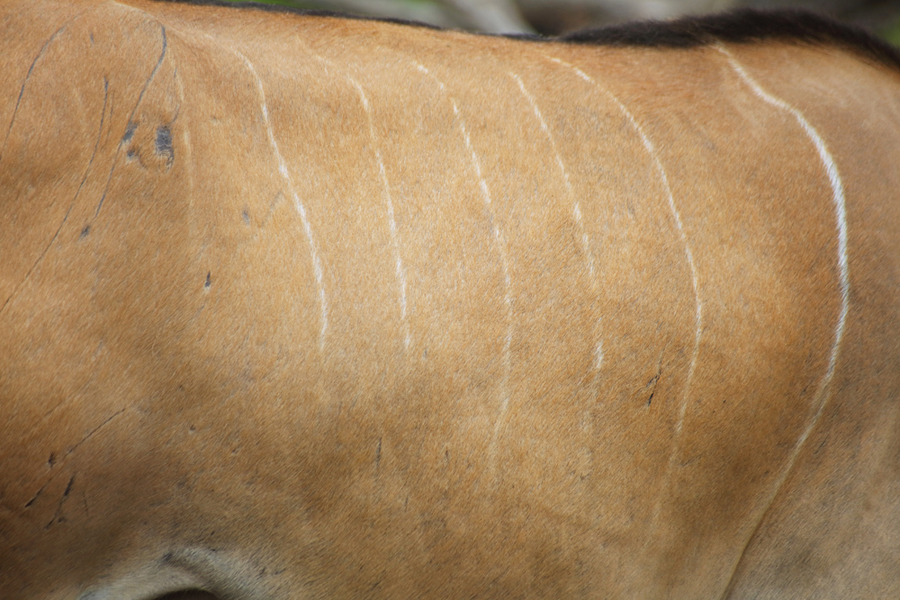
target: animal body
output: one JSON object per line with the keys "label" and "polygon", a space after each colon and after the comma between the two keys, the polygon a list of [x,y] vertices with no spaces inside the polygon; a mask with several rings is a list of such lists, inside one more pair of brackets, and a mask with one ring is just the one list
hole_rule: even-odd
{"label": "animal body", "polygon": [[667,24],[644,24],[550,40],[477,36],[419,26],[205,4],[28,0],[0,6],[0,540],[0,596],[7,600],[153,600],[175,591],[203,590],[222,600],[334,598],[900,598],[900,63],[892,48],[811,15],[742,13]]}

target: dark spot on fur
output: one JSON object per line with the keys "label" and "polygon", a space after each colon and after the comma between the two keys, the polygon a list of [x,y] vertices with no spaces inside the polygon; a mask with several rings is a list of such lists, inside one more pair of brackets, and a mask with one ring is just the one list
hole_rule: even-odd
{"label": "dark spot on fur", "polygon": [[89,234],[91,230],[91,226],[89,225],[85,225],[82,229],[79,236],[79,239],[83,239],[85,237]]}
{"label": "dark spot on fur", "polygon": [[659,370],[647,383],[644,388],[651,388],[651,392],[649,397],[647,401],[647,406],[650,406],[655,393],[655,388],[659,380],[661,375]]}
{"label": "dark spot on fur", "polygon": [[211,272],[208,272],[205,281],[204,286],[206,289],[210,288],[211,284]]}
{"label": "dark spot on fur", "polygon": [[164,125],[158,127],[156,131],[155,147],[156,153],[166,157],[167,163],[171,163],[174,159],[174,150],[171,130],[169,126]]}
{"label": "dark spot on fur", "polygon": [[72,476],[69,481],[67,485],[63,494],[64,498],[68,496],[72,489],[75,477],[73,476]]}
{"label": "dark spot on fur", "polygon": [[133,122],[129,122],[126,128],[126,130],[122,138],[122,143],[125,144],[129,143],[133,137],[135,132],[137,128],[137,123]]}

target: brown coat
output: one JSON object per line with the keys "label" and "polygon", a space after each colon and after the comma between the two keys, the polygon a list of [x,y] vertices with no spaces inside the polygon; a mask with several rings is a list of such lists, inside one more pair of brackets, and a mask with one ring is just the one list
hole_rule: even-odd
{"label": "brown coat", "polygon": [[173,3],[24,0],[0,4],[0,597],[9,600],[147,600],[177,589],[207,589],[223,600],[334,598],[900,598],[900,73],[886,48],[869,49],[835,35],[728,36],[708,26],[692,44],[632,40],[528,41],[361,20]]}

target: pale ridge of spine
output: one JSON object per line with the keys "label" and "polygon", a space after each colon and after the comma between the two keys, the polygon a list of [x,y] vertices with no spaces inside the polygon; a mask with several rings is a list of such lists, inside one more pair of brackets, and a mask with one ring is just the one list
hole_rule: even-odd
{"label": "pale ridge of spine", "polygon": [[496,217],[489,188],[483,176],[479,158],[473,146],[463,117],[455,99],[446,89],[445,85],[424,66],[414,61],[417,70],[431,78],[448,97],[471,159],[472,164],[479,182],[479,188],[486,206],[491,216],[492,231],[501,261],[504,278],[504,300],[507,312],[507,331],[504,341],[504,376],[502,384],[502,397],[500,409],[495,425],[489,452],[490,456],[489,461],[493,465],[497,439],[499,435],[500,428],[505,418],[510,400],[511,354],[511,346],[513,326],[513,313],[512,304],[510,268],[506,241],[496,222]]}
{"label": "pale ridge of spine", "polygon": [[319,340],[320,350],[324,350],[325,338],[328,325],[328,309],[323,280],[323,271],[310,224],[305,207],[295,190],[291,177],[274,135],[269,118],[264,88],[254,66],[246,56],[236,50],[231,51],[241,58],[256,80],[257,85],[261,100],[262,113],[270,144],[278,161],[279,172],[286,181],[296,209],[300,216],[310,248],[321,308],[321,326]]}

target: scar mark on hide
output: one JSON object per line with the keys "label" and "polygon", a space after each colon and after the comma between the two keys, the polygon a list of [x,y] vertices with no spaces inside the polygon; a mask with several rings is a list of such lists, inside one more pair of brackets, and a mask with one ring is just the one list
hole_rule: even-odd
{"label": "scar mark on hide", "polygon": [[164,25],[159,24],[162,42],[162,47],[160,55],[152,71],[146,80],[142,88],[138,98],[130,114],[127,122],[126,131],[122,141],[119,145],[113,158],[105,188],[95,212],[94,218],[96,219],[99,215],[110,187],[113,175],[118,159],[119,153],[133,133],[136,127],[134,120],[134,115],[141,104],[146,93],[159,70],[166,56],[168,49],[167,31]]}
{"label": "scar mark on hide", "polygon": [[[90,431],[78,442],[67,450],[63,456],[58,459],[54,458],[54,462],[51,464],[51,468],[55,466],[61,466],[69,456],[75,452],[78,448],[90,439],[99,431],[115,419],[124,413],[126,409],[122,408],[114,413]],[[46,488],[62,471],[57,469],[56,471],[52,472],[34,495],[24,506],[27,508],[33,505]],[[72,481],[70,480],[66,490],[71,490]],[[68,491],[64,495],[68,495]]]}
{"label": "scar mark on hide", "polygon": [[166,157],[166,163],[170,166],[174,160],[174,152],[171,128],[167,125],[162,125],[157,127],[155,142],[155,150],[157,154]]}
{"label": "scar mark on hide", "polygon": [[45,530],[49,529],[54,523],[60,523],[66,521],[62,515],[62,509],[64,504],[68,498],[72,489],[75,479],[75,475],[71,476],[63,493],[59,501],[54,515],[48,523],[44,527]]}
{"label": "scar mark on hide", "polygon": [[55,31],[44,43],[33,60],[27,72],[24,80],[20,88],[15,105],[0,154],[0,162],[1,162],[19,110],[21,102],[24,96],[25,90],[38,63],[45,55],[48,49],[51,45],[72,23],[83,15],[85,11],[70,20]]}
{"label": "scar mark on hide", "polygon": [[4,141],[3,147],[0,151],[0,163],[2,163],[2,159],[11,134],[26,87],[30,80],[32,74],[38,62],[44,55],[47,49],[57,36],[65,30],[68,25],[65,25],[57,30],[44,44],[32,62],[24,80],[21,86]]}
{"label": "scar mark on hide", "polygon": [[[32,265],[21,282],[17,286],[13,292],[6,300],[0,309],[1,314],[9,302],[29,279],[37,266],[41,263],[49,250],[57,239],[71,212],[81,192],[88,177],[98,149],[102,135],[105,119],[109,95],[109,86],[108,81],[104,76],[104,99],[101,111],[101,116],[97,135],[93,149],[79,186],[69,205],[61,222],[55,233],[42,252]],[[84,238],[82,234],[79,239]]]}
{"label": "scar mark on hide", "polygon": [[110,416],[85,435],[82,439],[69,449],[66,453],[66,457],[71,454],[83,444],[96,434],[100,430],[112,421],[124,413],[126,409],[122,408]]}

